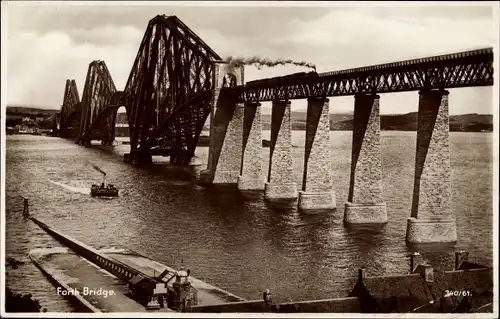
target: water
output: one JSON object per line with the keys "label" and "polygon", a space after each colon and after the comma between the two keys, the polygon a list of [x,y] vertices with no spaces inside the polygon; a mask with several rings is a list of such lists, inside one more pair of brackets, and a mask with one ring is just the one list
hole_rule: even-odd
{"label": "water", "polygon": [[[409,215],[412,200],[416,132],[382,132],[382,154],[384,187],[389,223],[383,227],[345,228],[342,221],[349,183],[351,140],[351,132],[332,132],[332,162],[338,209],[329,213],[306,214],[296,211],[296,203],[287,207],[270,206],[264,202],[262,192],[242,194],[233,187],[214,186],[208,187],[195,185],[193,176],[206,167],[208,148],[197,148],[194,166],[180,170],[167,164],[167,159],[154,158],[156,165],[152,170],[123,164],[122,155],[129,150],[129,145],[118,145],[111,149],[99,146],[84,148],[63,139],[39,136],[8,136],[6,148],[6,254],[26,263],[15,270],[8,269],[7,284],[16,291],[32,293],[48,311],[72,311],[73,307],[55,293],[55,289],[30,262],[27,253],[33,248],[61,246],[31,222],[25,222],[22,217],[22,195],[30,198],[30,212],[73,237],[97,248],[124,247],[140,252],[165,264],[176,267],[183,261],[196,277],[248,299],[260,299],[262,291],[270,289],[275,300],[298,300],[345,296],[353,286],[359,267],[366,267],[368,275],[407,273],[409,268],[405,240],[406,220]],[[451,269],[453,265],[453,251],[460,248],[469,250],[475,262],[492,265],[492,153],[493,133],[451,133],[451,151],[453,206],[457,215],[458,242],[456,247],[439,246],[428,248],[423,254],[437,269]],[[108,172],[109,180],[120,189],[120,197],[109,201],[88,196],[88,185],[100,181],[101,175],[90,167],[88,160]],[[304,132],[293,132],[295,178],[299,186],[302,178]],[[264,149],[266,168],[269,149]],[[264,138],[269,138],[269,132],[264,132]]]}

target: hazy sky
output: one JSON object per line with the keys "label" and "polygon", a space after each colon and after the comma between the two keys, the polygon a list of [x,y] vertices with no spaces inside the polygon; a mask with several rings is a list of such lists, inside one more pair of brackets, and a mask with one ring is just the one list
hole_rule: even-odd
{"label": "hazy sky", "polygon": [[[97,59],[105,61],[119,90],[124,87],[148,21],[157,14],[176,15],[221,56],[250,56],[257,55],[270,58],[288,58],[307,61],[316,64],[318,72],[327,71],[494,46],[498,41],[498,28],[491,5],[457,3],[453,6],[396,6],[392,3],[385,6],[368,7],[369,3],[353,6],[319,7],[279,7],[259,6],[208,7],[203,4],[176,6],[159,3],[138,6],[129,1],[126,6],[111,2],[104,5],[49,3],[39,4],[35,2],[23,3],[2,2],[2,29],[6,34],[7,70],[7,103],[36,106],[46,108],[59,108],[62,103],[65,80],[74,77],[81,95],[89,62]],[[450,113],[492,113],[492,87],[450,90]],[[381,98],[381,113],[405,113],[417,110],[418,92],[383,94]],[[256,68],[248,65],[245,70],[245,81],[309,70],[297,67]],[[330,98],[331,112],[353,111],[353,97]],[[304,109],[305,101],[294,101],[292,105],[297,109]]]}

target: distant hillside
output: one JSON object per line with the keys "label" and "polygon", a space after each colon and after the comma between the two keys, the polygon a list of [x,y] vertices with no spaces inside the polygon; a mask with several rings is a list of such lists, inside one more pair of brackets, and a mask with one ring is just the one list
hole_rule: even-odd
{"label": "distant hillside", "polygon": [[[341,113],[336,114],[330,114],[330,124],[333,131],[335,126],[337,129],[334,130],[352,130],[352,123],[353,114]],[[306,124],[307,112],[292,112],[292,128],[295,130],[306,130]],[[263,128],[265,130],[269,130],[271,126],[271,114],[262,114]],[[343,124],[345,122],[348,124]]]}
{"label": "distant hillside", "polygon": [[54,118],[59,110],[49,110],[30,107],[16,106],[6,106],[6,127],[12,127],[23,124],[29,127],[47,128],[48,129],[52,128],[54,122]]}
{"label": "distant hillside", "polygon": [[42,109],[30,107],[16,106],[7,106],[6,109],[6,115],[32,116],[41,117],[49,116],[59,112],[59,110],[49,109]]}
{"label": "distant hillside", "polygon": [[[493,132],[493,115],[475,114],[454,115],[450,116],[450,131],[479,132],[484,131],[489,132]],[[381,115],[381,130],[413,131],[417,131],[417,126],[418,112],[396,115]],[[346,130],[347,131],[352,130],[353,114],[330,114],[330,125],[332,131]],[[305,130],[306,126],[306,112],[292,112],[292,128],[295,130]],[[269,130],[271,126],[271,115],[263,115],[263,123],[264,129]]]}
{"label": "distant hillside", "polygon": [[[479,132],[484,131],[489,132],[493,132],[493,115],[488,115],[473,113],[470,114],[456,115],[450,116],[450,131]],[[417,127],[418,112],[396,115],[381,115],[381,130],[416,131]],[[19,120],[23,117],[42,118],[49,118],[55,114],[59,110],[50,110],[18,106],[7,106],[6,114],[7,118]],[[335,131],[342,130],[352,130],[352,126],[353,114],[345,113],[330,114],[330,122],[331,130]],[[303,111],[292,112],[292,128],[295,130],[305,130],[307,113]],[[269,130],[271,125],[271,114],[262,114],[263,130]],[[125,113],[118,113],[117,119],[117,123],[123,124],[127,124],[127,118]]]}
{"label": "distant hillside", "polygon": [[493,115],[485,115],[479,114],[473,113],[475,114],[470,114],[451,116],[450,119],[450,130],[455,131],[466,131],[473,132],[482,131],[493,132]]}

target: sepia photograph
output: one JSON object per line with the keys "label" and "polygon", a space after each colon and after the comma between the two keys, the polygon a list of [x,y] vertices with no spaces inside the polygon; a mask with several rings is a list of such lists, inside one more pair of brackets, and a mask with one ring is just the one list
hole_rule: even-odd
{"label": "sepia photograph", "polygon": [[1,1],[1,217],[0,308],[2,317],[208,317],[451,318],[498,318],[499,64],[500,4],[495,1],[460,2],[306,1]]}

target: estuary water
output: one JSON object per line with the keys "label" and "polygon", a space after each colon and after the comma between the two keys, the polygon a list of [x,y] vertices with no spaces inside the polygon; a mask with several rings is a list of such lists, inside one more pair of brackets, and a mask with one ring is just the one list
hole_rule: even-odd
{"label": "estuary water", "polygon": [[[389,222],[383,227],[343,227],[343,215],[349,182],[352,133],[331,131],[332,165],[338,209],[328,212],[310,214],[298,212],[295,203],[277,206],[265,203],[262,192],[240,193],[235,186],[199,186],[195,181],[199,171],[206,168],[208,148],[198,147],[193,166],[181,170],[168,164],[168,158],[153,158],[155,164],[150,170],[123,163],[122,157],[128,150],[128,145],[82,147],[64,139],[42,136],[14,135],[6,137],[6,256],[25,262],[16,269],[7,268],[7,285],[17,292],[30,293],[49,311],[74,311],[73,306],[56,294],[56,290],[30,261],[27,254],[33,248],[61,246],[31,222],[26,222],[22,216],[22,196],[29,198],[31,213],[71,236],[97,248],[127,248],[136,251],[176,268],[182,263],[198,278],[247,299],[260,299],[265,289],[270,289],[274,299],[283,301],[328,298],[346,296],[355,283],[358,267],[365,267],[368,275],[390,275],[409,272],[408,254],[411,250],[405,244],[406,221],[411,209],[415,156],[416,132],[382,132],[382,156],[383,182]],[[470,260],[492,266],[493,259],[492,240],[492,165],[493,133],[452,133],[451,137],[451,157],[453,208],[457,218],[458,243],[455,247],[435,246],[425,248],[421,253],[436,269],[451,269],[453,265],[453,252],[458,249],[470,250]],[[120,197],[109,201],[89,196],[89,185],[100,181],[101,176],[87,162],[95,164],[107,172],[109,179],[120,191]],[[302,178],[305,134],[300,130],[292,133],[295,177],[299,188]],[[263,161],[267,170],[269,149],[263,149]],[[269,132],[264,132],[264,138],[269,138]]]}

